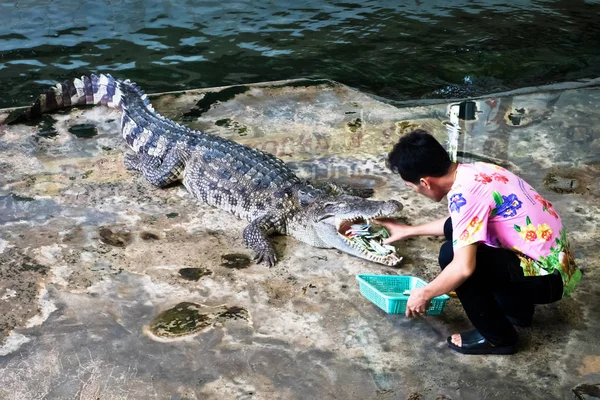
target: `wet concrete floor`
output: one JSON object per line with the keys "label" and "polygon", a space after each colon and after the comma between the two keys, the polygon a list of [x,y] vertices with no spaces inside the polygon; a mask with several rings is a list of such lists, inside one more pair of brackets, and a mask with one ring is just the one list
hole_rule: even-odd
{"label": "wet concrete floor", "polygon": [[[316,249],[284,236],[275,240],[279,263],[271,269],[250,262],[251,253],[242,244],[243,221],[191,199],[181,185],[157,190],[123,166],[123,143],[118,133],[119,113],[102,107],[69,110],[49,115],[34,124],[0,126],[0,399],[126,399],[554,399],[595,398],[600,380],[600,294],[599,277],[600,209],[600,91],[597,87],[543,88],[529,93],[492,96],[477,100],[477,120],[460,123],[463,133],[457,146],[461,162],[484,160],[500,163],[522,176],[552,202],[568,228],[577,261],[586,272],[574,296],[537,309],[533,327],[520,329],[520,352],[513,356],[463,356],[446,349],[445,337],[470,326],[457,299],[451,299],[441,315],[412,320],[383,312],[360,295],[355,275],[361,273],[414,275],[430,281],[436,275],[440,238],[412,238],[398,245],[404,260],[398,267],[385,267],[332,250]],[[446,202],[436,204],[410,191],[384,164],[385,155],[401,134],[421,126],[446,143],[449,104],[401,106],[388,104],[334,82],[296,81],[165,94],[151,98],[157,111],[189,127],[216,134],[273,153],[291,165],[302,177],[375,188],[375,199],[395,198],[403,203],[402,219],[414,225],[444,215]],[[0,110],[0,120],[9,114]]]}

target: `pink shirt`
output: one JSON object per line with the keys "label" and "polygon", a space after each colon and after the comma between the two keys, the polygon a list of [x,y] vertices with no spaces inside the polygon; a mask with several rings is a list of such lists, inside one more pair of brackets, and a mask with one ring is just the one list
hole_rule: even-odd
{"label": "pink shirt", "polygon": [[581,273],[575,264],[560,217],[553,208],[551,203],[543,199],[529,184],[506,169],[492,164],[482,163],[459,164],[455,181],[448,195],[450,213],[453,229],[453,246],[455,251],[470,244],[480,243],[493,247],[510,249],[518,254],[525,276],[538,276],[559,271],[563,279],[565,294],[570,294],[581,277]]}

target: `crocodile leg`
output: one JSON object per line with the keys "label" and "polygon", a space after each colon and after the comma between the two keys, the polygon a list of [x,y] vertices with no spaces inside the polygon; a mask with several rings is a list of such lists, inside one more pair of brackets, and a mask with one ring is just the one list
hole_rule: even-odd
{"label": "crocodile leg", "polygon": [[273,247],[269,239],[269,235],[283,230],[282,227],[283,221],[278,217],[271,215],[266,215],[252,221],[244,230],[243,235],[245,245],[250,248],[255,252],[255,259],[257,263],[263,262],[269,267],[273,266],[277,260]]}
{"label": "crocodile leg", "polygon": [[148,181],[153,185],[159,187],[164,187],[176,181],[181,180],[184,167],[184,158],[178,148],[172,148],[167,153],[162,161],[158,158],[142,153],[136,153],[130,152],[125,155],[124,163],[127,169],[141,172]]}
{"label": "crocodile leg", "polygon": [[[124,154],[124,164],[127,170],[131,171],[142,172],[142,164],[141,155],[136,153],[132,151],[129,151]],[[160,164],[160,160],[157,158],[152,157],[152,158],[148,157],[145,162],[148,164],[152,164],[155,168],[158,168]]]}

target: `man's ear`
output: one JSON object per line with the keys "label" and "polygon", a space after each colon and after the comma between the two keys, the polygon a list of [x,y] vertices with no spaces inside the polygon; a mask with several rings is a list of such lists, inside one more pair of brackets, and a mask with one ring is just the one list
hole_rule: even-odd
{"label": "man's ear", "polygon": [[425,188],[430,189],[431,187],[430,182],[428,177],[423,177],[421,178],[420,179],[419,184],[425,187]]}

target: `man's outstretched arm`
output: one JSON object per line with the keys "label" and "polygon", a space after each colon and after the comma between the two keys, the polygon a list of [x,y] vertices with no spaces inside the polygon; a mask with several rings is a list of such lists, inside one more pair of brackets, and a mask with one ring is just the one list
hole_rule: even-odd
{"label": "man's outstretched arm", "polygon": [[386,218],[376,219],[375,221],[386,228],[390,232],[390,237],[383,242],[387,244],[414,236],[426,236],[443,235],[445,222],[448,218],[448,216],[442,218],[420,225],[412,226],[403,224],[392,218]]}

